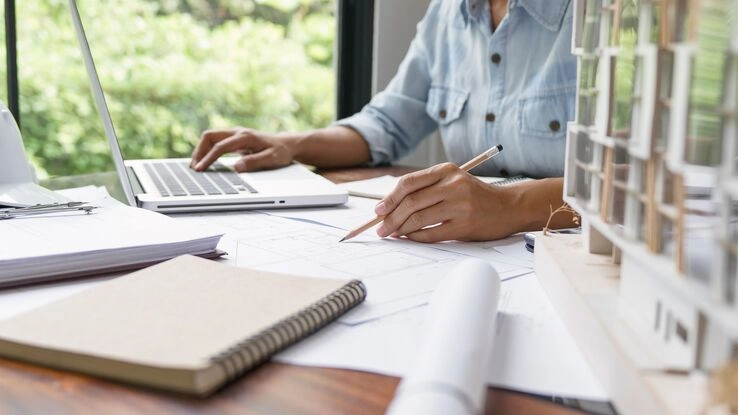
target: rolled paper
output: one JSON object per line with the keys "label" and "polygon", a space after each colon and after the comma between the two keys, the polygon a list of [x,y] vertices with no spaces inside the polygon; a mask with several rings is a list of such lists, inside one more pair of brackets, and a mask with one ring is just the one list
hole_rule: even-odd
{"label": "rolled paper", "polygon": [[496,315],[500,289],[500,281],[496,270],[488,263],[478,259],[468,259],[459,263],[439,283],[430,299],[425,335],[415,366],[402,380],[386,414],[395,415],[424,414],[429,415],[464,414],[475,415],[483,413],[486,394],[486,379],[494,340]]}
{"label": "rolled paper", "polygon": [[0,101],[0,184],[17,183],[30,183],[35,182],[36,177],[32,166],[26,156],[20,132],[11,112]]}

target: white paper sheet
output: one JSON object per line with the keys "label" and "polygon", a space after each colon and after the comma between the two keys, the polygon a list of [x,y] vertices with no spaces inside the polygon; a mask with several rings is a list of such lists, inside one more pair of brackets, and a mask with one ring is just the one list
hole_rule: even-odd
{"label": "white paper sheet", "polygon": [[23,312],[39,307],[70,295],[87,289],[114,277],[112,276],[81,280],[59,282],[57,283],[0,290],[0,319],[4,319]]}
{"label": "white paper sheet", "polygon": [[[368,293],[366,301],[338,320],[346,324],[359,324],[423,304],[427,301],[437,282],[459,261],[469,258],[468,254],[454,252],[450,249],[439,249],[433,244],[422,244],[402,239],[384,239],[371,235],[361,235],[347,242],[339,242],[345,231],[334,228],[282,218],[272,215],[260,215],[254,212],[246,214],[212,214],[205,217],[201,215],[177,216],[181,220],[208,221],[201,226],[211,226],[226,234],[218,247],[226,250],[235,265],[275,272],[288,273],[319,277],[343,278],[348,279],[359,278],[365,283]],[[522,264],[507,260],[504,255],[494,250],[481,251],[478,257],[495,266],[503,280],[530,272],[532,264]]]}
{"label": "white paper sheet", "polygon": [[[496,326],[495,344],[486,377],[488,384],[532,393],[605,401],[609,398],[593,374],[535,276],[531,274],[503,282]],[[362,370],[396,376],[404,376],[417,355],[426,322],[427,306],[421,306],[358,326],[333,324],[278,355],[275,360],[287,363]]]}
{"label": "white paper sheet", "polygon": [[[269,215],[298,220],[330,226],[348,231],[355,228],[373,217],[376,200],[351,196],[345,205],[337,208],[321,208],[291,209],[264,211],[262,212]],[[533,268],[533,254],[526,250],[522,234],[518,234],[502,240],[485,242],[466,242],[450,241],[434,244],[434,248],[471,256],[495,256],[496,260],[522,267]],[[376,236],[375,227],[362,233],[363,238]]]}

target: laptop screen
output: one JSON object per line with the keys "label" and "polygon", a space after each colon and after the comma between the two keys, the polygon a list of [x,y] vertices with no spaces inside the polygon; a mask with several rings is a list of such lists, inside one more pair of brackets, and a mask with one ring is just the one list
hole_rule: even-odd
{"label": "laptop screen", "polygon": [[133,188],[125,166],[121,150],[117,140],[117,136],[115,131],[99,77],[97,72],[79,12],[76,0],[69,0],[69,5],[72,21],[82,54],[87,72],[89,77],[95,103],[103,123],[105,134],[110,145],[112,158],[115,164],[117,174],[121,183],[128,204],[132,206],[137,206]]}

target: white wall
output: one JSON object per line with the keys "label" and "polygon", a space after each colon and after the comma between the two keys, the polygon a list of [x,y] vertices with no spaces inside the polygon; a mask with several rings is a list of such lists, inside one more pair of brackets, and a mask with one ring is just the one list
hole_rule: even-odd
{"label": "white wall", "polygon": [[[373,94],[384,89],[394,75],[408,48],[410,43],[416,32],[416,26],[423,16],[430,0],[375,0],[375,15],[372,90]],[[438,163],[446,160],[440,140],[436,133],[423,142],[414,153],[394,164],[422,167]]]}

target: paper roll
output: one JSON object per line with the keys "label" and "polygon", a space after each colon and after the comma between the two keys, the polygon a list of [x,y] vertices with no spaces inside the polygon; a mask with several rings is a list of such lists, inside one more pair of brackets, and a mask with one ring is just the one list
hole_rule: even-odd
{"label": "paper roll", "polygon": [[425,414],[479,414],[483,412],[486,393],[486,376],[493,345],[495,320],[500,289],[499,276],[493,267],[486,262],[476,259],[467,259],[455,266],[450,274],[444,277],[436,288],[430,300],[426,334],[415,366],[403,379],[387,412],[392,415]]}
{"label": "paper roll", "polygon": [[0,184],[19,183],[31,183],[35,181],[35,175],[33,167],[28,161],[25,152],[19,129],[10,111],[0,101]]}

